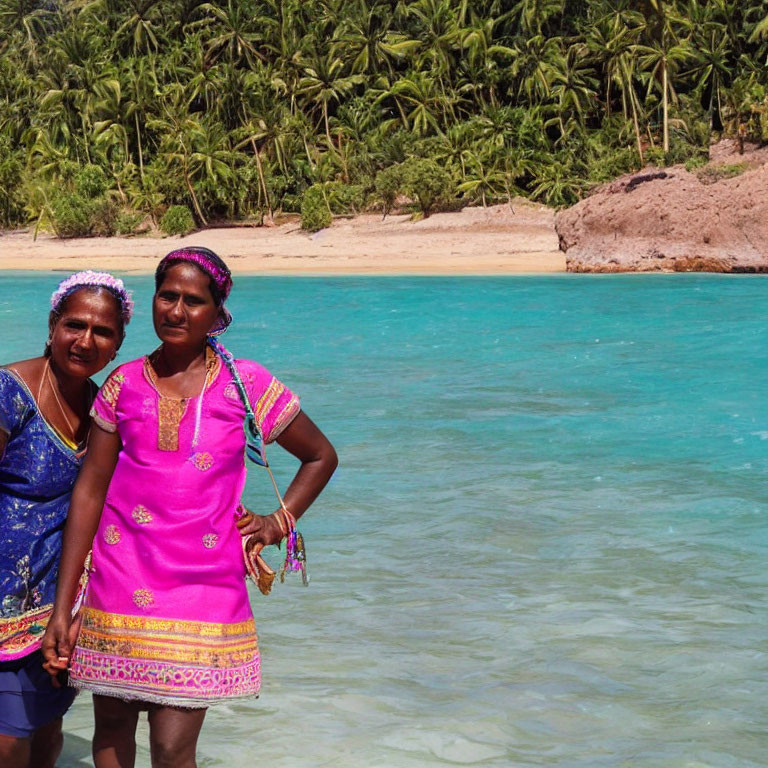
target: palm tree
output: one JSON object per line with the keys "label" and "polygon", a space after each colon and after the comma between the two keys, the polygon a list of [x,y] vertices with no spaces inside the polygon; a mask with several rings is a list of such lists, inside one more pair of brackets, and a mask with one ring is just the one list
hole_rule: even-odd
{"label": "palm tree", "polygon": [[465,181],[458,186],[458,191],[465,195],[469,193],[475,196],[479,194],[482,206],[486,208],[488,197],[499,197],[506,189],[506,176],[500,169],[477,152],[471,152],[469,156],[468,169]]}
{"label": "palm tree", "polygon": [[384,97],[389,96],[400,100],[412,108],[406,117],[416,135],[425,136],[432,130],[438,134],[442,134],[441,122],[445,117],[447,110],[446,104],[448,97],[438,89],[436,81],[423,72],[411,72],[394,83]]}
{"label": "palm tree", "polygon": [[123,99],[123,93],[120,80],[115,77],[106,77],[96,85],[96,99],[93,106],[94,116],[101,119],[95,121],[93,125],[94,137],[97,141],[101,137],[119,138],[123,145],[125,162],[131,160],[128,133],[126,126],[133,116],[134,107]]}
{"label": "palm tree", "polygon": [[685,75],[696,75],[696,88],[702,92],[709,90],[708,119],[710,135],[713,129],[715,105],[717,105],[718,120],[722,121],[722,99],[723,83],[728,81],[732,75],[730,42],[721,25],[709,24],[707,30],[694,30],[695,41],[691,46],[690,57],[695,65]]}
{"label": "palm tree", "polygon": [[126,107],[126,112],[133,115],[139,163],[140,180],[144,184],[144,156],[142,136],[142,127],[146,122],[147,118],[155,103],[159,90],[153,57],[139,57],[128,61],[122,82]]}
{"label": "palm tree", "polygon": [[347,95],[354,87],[362,82],[362,77],[356,74],[350,75],[344,75],[344,61],[330,52],[323,55],[313,51],[310,55],[301,57],[302,75],[297,88],[297,94],[304,97],[305,104],[312,110],[311,103],[319,103],[322,113],[324,127],[329,149],[334,150],[334,145],[330,134],[328,106],[330,102],[340,102],[343,96]]}
{"label": "palm tree", "polygon": [[613,19],[609,16],[603,16],[590,26],[587,31],[585,43],[588,50],[602,67],[603,71],[603,81],[605,85],[605,105],[606,117],[610,117],[612,109],[612,86],[621,84],[620,66],[622,60],[631,49],[633,42],[632,30],[625,24],[616,25]]}
{"label": "palm tree", "polygon": [[517,0],[511,10],[509,15],[511,20],[516,20],[524,34],[531,36],[537,36],[541,35],[544,27],[554,16],[562,12],[564,4],[563,0]]}
{"label": "palm tree", "polygon": [[191,159],[195,142],[199,138],[202,128],[198,117],[184,114],[182,107],[184,103],[184,95],[181,86],[174,87],[168,86],[163,94],[164,100],[162,105],[163,115],[149,120],[149,127],[159,131],[163,137],[158,150],[158,157],[170,166],[177,166],[180,170],[196,214],[201,224],[207,227],[207,222],[193,184],[193,171]]}
{"label": "palm tree", "polygon": [[255,17],[249,4],[232,0],[228,0],[226,8],[220,8],[213,3],[206,3],[200,6],[199,11],[209,13],[218,34],[209,40],[207,46],[210,57],[215,60],[223,53],[230,63],[243,63],[252,68],[257,60],[264,60],[263,54],[259,52],[258,47],[262,41],[255,29]]}
{"label": "palm tree", "polygon": [[422,42],[419,59],[422,66],[426,64],[440,79],[447,76],[455,63],[455,55],[460,50],[461,44],[460,32],[450,0],[418,0],[408,7],[408,12],[416,21],[417,36]]}
{"label": "palm tree", "polygon": [[211,63],[206,54],[206,50],[200,39],[200,44],[194,46],[190,56],[188,65],[179,65],[174,68],[179,83],[185,88],[189,108],[198,110],[202,107],[207,112],[214,110],[218,99],[219,65]]}
{"label": "palm tree", "polygon": [[516,52],[508,46],[495,42],[494,37],[494,28],[497,22],[496,18],[484,18],[470,12],[471,20],[470,25],[461,29],[461,39],[462,49],[467,52],[467,61],[470,83],[480,83],[481,87],[476,89],[481,103],[485,104],[482,91],[483,87],[487,88],[491,105],[497,107],[496,86],[500,78],[498,58],[509,59],[514,58]]}
{"label": "palm tree", "polygon": [[532,191],[533,199],[540,199],[548,205],[559,207],[569,205],[579,199],[583,190],[584,184],[565,162],[559,159],[541,165],[536,180],[537,182]]}
{"label": "palm tree", "polygon": [[42,35],[52,14],[51,10],[39,7],[40,3],[35,0],[0,0],[0,39],[9,41],[14,37],[23,39],[23,51],[28,54],[34,63],[38,64],[38,37]]}
{"label": "palm tree", "polygon": [[394,62],[404,59],[415,52],[421,45],[421,40],[409,39],[406,35],[391,28],[393,22],[394,12],[389,4],[374,1],[370,6],[365,0],[356,0],[347,10],[348,16],[342,19],[334,37],[332,52],[346,61],[352,73],[374,75],[382,68],[386,68],[391,74]]}
{"label": "palm tree", "polygon": [[[129,17],[120,25],[115,34],[115,38],[119,40],[130,37],[133,54],[150,53],[158,50],[160,42],[158,38],[158,33],[162,26],[159,4],[161,0],[125,0],[124,4],[130,13]],[[123,2],[119,7],[123,8]]]}
{"label": "palm tree", "polygon": [[539,105],[551,95],[551,80],[553,75],[554,63],[562,54],[562,40],[558,37],[549,38],[542,35],[536,35],[526,39],[518,39],[513,47],[514,55],[510,70],[514,80],[518,82],[517,97],[530,104]]}
{"label": "palm tree", "polygon": [[587,112],[596,99],[596,91],[598,84],[594,69],[590,66],[587,56],[588,50],[582,42],[570,46],[565,55],[560,54],[553,60],[550,87],[551,96],[557,101],[557,118],[562,136],[568,133],[565,127],[569,120],[574,120],[579,126],[583,126]]}
{"label": "palm tree", "polygon": [[645,44],[635,46],[635,51],[639,56],[639,66],[649,74],[647,91],[649,95],[655,85],[661,89],[663,130],[663,150],[666,155],[669,151],[669,100],[676,98],[673,80],[679,64],[689,59],[690,49],[686,41],[679,41],[675,28],[676,17],[672,15],[665,0],[642,0],[641,6],[646,22],[645,31],[649,41]]}
{"label": "palm tree", "polygon": [[619,85],[621,89],[625,116],[627,112],[626,105],[628,101],[632,117],[637,149],[641,165],[645,163],[640,130],[640,114],[641,108],[634,84],[637,60],[629,51],[619,59],[618,66]]}

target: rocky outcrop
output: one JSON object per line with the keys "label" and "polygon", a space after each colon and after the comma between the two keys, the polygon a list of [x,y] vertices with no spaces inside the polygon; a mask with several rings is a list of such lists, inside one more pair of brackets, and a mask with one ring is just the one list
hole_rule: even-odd
{"label": "rocky outcrop", "polygon": [[[722,162],[696,172],[688,172],[681,165],[663,170],[649,169],[622,177],[598,188],[587,198],[556,216],[555,224],[561,248],[565,253],[567,269],[574,272],[675,271],[768,272],[768,163],[749,169],[723,167]],[[728,171],[740,174],[728,178]],[[733,157],[731,163],[737,163],[740,157]]]}

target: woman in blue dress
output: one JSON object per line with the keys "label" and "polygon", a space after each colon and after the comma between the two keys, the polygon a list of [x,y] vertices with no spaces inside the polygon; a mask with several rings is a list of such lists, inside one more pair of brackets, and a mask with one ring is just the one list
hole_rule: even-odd
{"label": "woman in blue dress", "polygon": [[62,533],[72,489],[85,452],[90,421],[88,414],[98,387],[89,379],[115,358],[132,312],[132,303],[121,281],[108,274],[88,271],[77,273],[61,283],[52,297],[48,339],[43,356],[0,367],[0,765],[4,768],[53,768],[62,746],[61,719],[73,700],[74,690],[59,684],[43,669],[40,645],[52,608],[59,563]]}

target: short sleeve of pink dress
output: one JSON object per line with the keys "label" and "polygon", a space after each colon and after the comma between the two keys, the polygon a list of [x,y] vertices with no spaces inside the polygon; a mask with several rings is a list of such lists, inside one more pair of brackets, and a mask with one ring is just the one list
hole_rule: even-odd
{"label": "short sleeve of pink dress", "polygon": [[[160,395],[147,357],[122,365],[105,382],[94,403],[92,416],[99,428],[119,433],[122,445],[93,546],[92,570],[83,606],[83,625],[71,663],[70,680],[73,686],[120,698],[187,707],[206,707],[218,702],[257,695],[260,687],[260,660],[255,625],[248,598],[240,539],[235,520],[246,478],[244,424],[245,411],[229,371],[216,357],[210,359],[207,382],[201,397],[176,400]],[[237,361],[266,441],[273,441],[300,411],[297,397],[258,363]]]}
{"label": "short sleeve of pink dress", "polygon": [[242,378],[253,410],[265,441],[270,443],[276,440],[297,414],[300,409],[299,400],[289,389],[262,366],[252,361],[238,360],[236,364]]}

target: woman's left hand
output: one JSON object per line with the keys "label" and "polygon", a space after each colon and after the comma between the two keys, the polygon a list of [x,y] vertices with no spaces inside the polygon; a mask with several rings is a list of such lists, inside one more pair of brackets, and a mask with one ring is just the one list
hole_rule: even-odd
{"label": "woman's left hand", "polygon": [[255,535],[255,540],[265,546],[277,544],[284,538],[284,534],[279,522],[274,515],[257,515],[245,509],[245,513],[237,520],[236,524],[242,536],[251,535]]}

